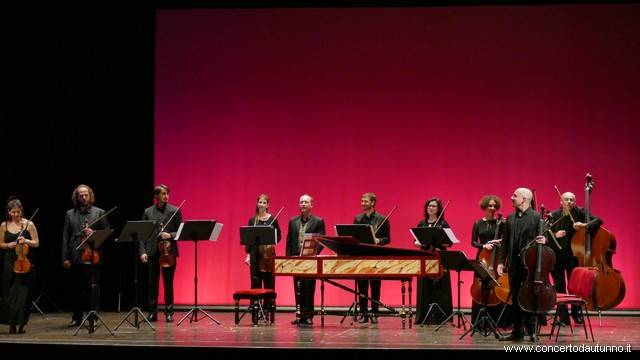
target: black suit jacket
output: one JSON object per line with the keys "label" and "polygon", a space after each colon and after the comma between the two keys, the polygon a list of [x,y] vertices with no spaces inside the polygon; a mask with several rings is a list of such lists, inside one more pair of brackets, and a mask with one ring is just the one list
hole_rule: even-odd
{"label": "black suit jacket", "polygon": [[[288,231],[286,241],[286,256],[298,256],[300,252],[299,236],[301,215],[293,217],[289,220]],[[312,214],[310,214],[306,228],[304,233],[317,233],[322,235],[326,235],[325,227],[325,223],[323,219]],[[319,243],[318,248],[318,253],[320,253],[323,247]]]}

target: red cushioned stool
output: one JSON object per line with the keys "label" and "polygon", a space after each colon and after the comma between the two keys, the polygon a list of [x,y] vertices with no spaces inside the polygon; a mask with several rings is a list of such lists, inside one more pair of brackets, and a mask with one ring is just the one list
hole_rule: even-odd
{"label": "red cushioned stool", "polygon": [[[235,302],[235,324],[238,325],[242,317],[249,311],[251,311],[252,317],[252,322],[254,326],[258,325],[258,320],[260,316],[264,319],[265,325],[268,321],[269,317],[272,325],[274,323],[275,313],[275,300],[277,296],[276,292],[271,289],[252,289],[248,290],[238,290],[232,295]],[[250,300],[250,306],[240,317],[239,310],[239,303],[241,299],[246,299]],[[270,304],[270,306],[265,305],[267,308],[268,318],[262,306],[261,300],[265,300],[265,304]]]}

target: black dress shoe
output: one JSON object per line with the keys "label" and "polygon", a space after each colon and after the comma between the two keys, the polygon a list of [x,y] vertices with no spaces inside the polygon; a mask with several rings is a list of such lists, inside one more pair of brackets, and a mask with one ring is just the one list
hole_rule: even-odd
{"label": "black dress shoe", "polygon": [[172,323],[174,320],[172,314],[167,314],[166,317],[166,322],[168,323]]}
{"label": "black dress shoe", "polygon": [[523,336],[512,333],[508,334],[510,335],[503,335],[500,337],[500,341],[521,341],[523,340]]}
{"label": "black dress shoe", "polygon": [[574,317],[574,323],[577,324],[584,324],[584,320],[582,316],[578,315],[579,316]]}
{"label": "black dress shoe", "polygon": [[377,324],[378,323],[378,319],[376,315],[377,314],[371,314],[370,319],[371,319],[371,323],[373,324]]}
{"label": "black dress shoe", "polygon": [[157,314],[149,314],[148,317],[147,317],[150,322],[157,322]]}
{"label": "black dress shoe", "polygon": [[66,326],[69,327],[76,327],[80,326],[81,322],[80,320],[74,319]]}
{"label": "black dress shoe", "polygon": [[363,324],[364,324],[368,323],[368,319],[369,315],[367,314],[363,314],[359,321],[358,322],[358,323]]}
{"label": "black dress shoe", "polygon": [[292,323],[290,324],[295,325],[299,325],[300,323],[300,319],[296,319],[290,322]]}
{"label": "black dress shoe", "polygon": [[313,325],[313,321],[309,318],[305,318],[300,320],[300,323],[306,325]]}

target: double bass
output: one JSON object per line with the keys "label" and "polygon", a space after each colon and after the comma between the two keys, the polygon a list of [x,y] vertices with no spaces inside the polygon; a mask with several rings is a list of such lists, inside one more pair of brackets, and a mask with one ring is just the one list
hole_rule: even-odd
{"label": "double bass", "polygon": [[[580,228],[574,235],[571,241],[571,246],[573,254],[577,258],[579,266],[593,268],[598,271],[594,291],[594,301],[590,301],[587,305],[588,309],[608,310],[613,308],[620,304],[624,298],[626,291],[625,283],[620,271],[613,268],[612,262],[612,258],[616,251],[616,240],[613,234],[601,226],[595,232],[591,232],[584,228]],[[587,182],[585,188],[585,224],[591,220],[590,213],[589,197],[593,187],[593,177],[589,172],[586,176]]]}
{"label": "double bass", "polygon": [[[496,295],[495,286],[489,287],[486,291],[486,297],[483,296],[485,291],[485,286],[481,278],[475,278],[470,290],[473,301],[481,305],[496,306],[504,302]],[[482,263],[492,277],[497,279],[497,273],[496,271],[498,263],[498,247],[494,246],[492,250],[482,249],[478,256],[478,260]],[[498,239],[503,214],[499,212],[496,224],[496,230],[493,238]],[[486,305],[483,301],[483,297],[486,302]]]}

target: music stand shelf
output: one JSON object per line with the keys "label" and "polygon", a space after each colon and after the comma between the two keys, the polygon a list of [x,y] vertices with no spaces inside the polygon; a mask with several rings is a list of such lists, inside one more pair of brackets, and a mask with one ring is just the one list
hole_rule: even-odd
{"label": "music stand shelf", "polygon": [[[94,275],[94,268],[93,255],[90,261],[92,282],[91,287],[91,309],[89,312],[81,322],[74,334],[75,337],[81,328],[85,327],[85,322],[89,321],[89,325],[86,326],[90,334],[95,332],[100,325],[98,321],[113,335],[115,335],[103,320],[95,309],[96,307],[95,301],[94,290],[97,286],[97,284],[93,283]],[[82,250],[89,248],[92,255],[94,251],[96,251],[105,240],[110,237],[114,230],[112,229],[103,229],[99,230],[94,230],[75,250]]]}
{"label": "music stand shelf", "polygon": [[[146,322],[152,330],[156,330],[147,317],[146,317],[138,306],[138,243],[140,239],[147,239],[150,237],[157,225],[156,221],[148,220],[141,220],[139,221],[128,221],[121,232],[119,237],[115,242],[122,243],[133,243],[134,277],[134,306],[124,318],[119,323],[114,330],[115,332],[125,322],[139,329],[142,321]],[[131,315],[134,315],[134,321],[133,323],[128,320]],[[139,319],[141,315],[142,320]]]}
{"label": "music stand shelf", "polygon": [[[216,230],[216,220],[193,220],[182,223],[179,228],[175,240],[178,241],[194,241],[194,268],[194,307],[177,323],[178,327],[184,320],[188,318],[190,319],[190,323],[199,321],[205,318],[198,318],[198,313],[202,313],[206,317],[210,319],[221,326],[220,322],[198,306],[198,296],[197,291],[198,283],[198,241],[209,240],[214,241],[218,238],[213,239],[214,230]],[[215,233],[219,235],[219,230]]]}

